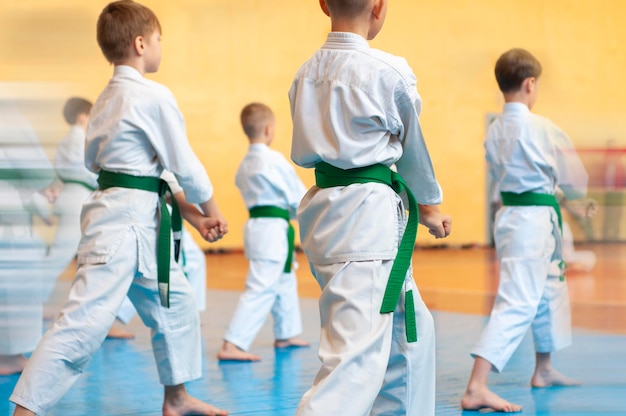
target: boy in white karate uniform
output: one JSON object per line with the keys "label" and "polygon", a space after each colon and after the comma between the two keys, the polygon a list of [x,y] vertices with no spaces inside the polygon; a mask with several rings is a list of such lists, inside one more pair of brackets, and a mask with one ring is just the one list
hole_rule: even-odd
{"label": "boy in white karate uniform", "polygon": [[244,246],[249,265],[245,291],[240,298],[237,308],[225,335],[223,344],[218,354],[219,360],[258,361],[261,357],[247,352],[270,311],[274,320],[275,347],[280,348],[309,346],[307,342],[295,337],[303,331],[298,298],[296,277],[292,269],[293,243],[293,229],[288,221],[293,218],[306,189],[296,174],[294,169],[280,153],[269,148],[274,137],[275,125],[275,116],[268,106],[258,103],[251,103],[244,107],[240,116],[242,126],[250,144],[248,151],[236,172],[236,183],[251,217],[244,226]]}
{"label": "boy in white karate uniform", "polygon": [[[322,11],[331,17],[332,30],[323,46],[298,70],[289,93],[293,122],[292,160],[298,165],[315,169],[316,185],[307,192],[298,209],[302,245],[322,291],[320,300],[321,332],[319,353],[322,365],[311,388],[302,398],[297,412],[298,416],[336,414],[339,408],[342,414],[358,416],[386,414],[434,416],[435,398],[435,342],[432,316],[423,302],[413,279],[410,264],[414,248],[418,219],[438,239],[450,234],[451,219],[437,210],[442,197],[420,126],[421,101],[413,72],[404,59],[370,48],[367,42],[377,35],[385,19],[388,0],[321,0]],[[410,213],[406,216],[407,202]]]}
{"label": "boy in white karate uniform", "polygon": [[[97,38],[103,54],[114,66],[114,74],[93,107],[85,146],[85,163],[90,170],[99,174],[99,188],[85,201],[81,215],[82,238],[78,250],[78,269],[66,304],[52,328],[47,332],[30,359],[10,398],[17,405],[15,415],[46,414],[79,377],[104,339],[126,295],[130,297],[143,321],[152,331],[152,343],[160,380],[164,387],[163,415],[172,416],[192,414],[223,415],[227,413],[188,395],[184,382],[202,377],[201,332],[192,290],[179,265],[172,257],[172,246],[168,211],[163,197],[168,187],[159,177],[165,168],[175,174],[190,203],[199,203],[204,213],[189,211],[191,204],[180,207],[209,242],[221,238],[227,227],[212,196],[212,187],[205,170],[189,146],[182,116],[171,93],[166,87],[146,79],[143,75],[158,71],[161,57],[159,21],[151,10],[135,2],[124,0],[111,3],[104,8],[98,19]],[[175,212],[170,219],[176,231],[181,224]]]}
{"label": "boy in white karate uniform", "polygon": [[[522,406],[510,403],[489,390],[486,384],[490,371],[501,372],[522,340],[528,329],[532,328],[536,352],[536,368],[531,380],[532,387],[579,384],[554,370],[551,363],[551,353],[571,344],[570,309],[566,282],[562,277],[562,262],[561,214],[555,194],[558,186],[568,200],[580,198],[586,195],[587,174],[568,136],[557,126],[545,118],[530,112],[536,101],[541,65],[533,55],[522,49],[512,49],[500,56],[495,67],[496,79],[505,99],[504,112],[489,125],[484,145],[490,173],[501,195],[503,204],[496,216],[494,227],[496,249],[500,260],[500,280],[497,294],[489,321],[472,353],[475,361],[467,389],[462,399],[462,408],[472,410],[488,408],[504,412],[518,412]],[[595,206],[591,200],[587,210],[589,215],[594,214]]]}
{"label": "boy in white karate uniform", "polygon": [[5,97],[0,103],[0,375],[8,375],[22,372],[27,360],[24,355],[32,352],[41,338],[43,329],[42,320],[42,277],[45,270],[44,261],[46,250],[45,242],[34,233],[29,208],[37,192],[49,186],[54,178],[52,167],[30,123],[21,113],[16,105]]}

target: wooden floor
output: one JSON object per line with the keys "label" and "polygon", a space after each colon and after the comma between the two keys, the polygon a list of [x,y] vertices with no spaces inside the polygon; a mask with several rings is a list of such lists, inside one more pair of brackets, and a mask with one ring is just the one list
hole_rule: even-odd
{"label": "wooden floor", "polygon": [[[447,249],[417,249],[413,257],[414,275],[423,298],[431,310],[485,315],[489,314],[497,288],[498,280],[498,262],[493,248]],[[584,245],[577,245],[577,249],[594,251],[598,260],[591,272],[571,271],[566,273],[572,308],[573,325],[577,327],[626,334],[626,244],[595,243]],[[207,254],[208,284],[209,289],[243,290],[248,262],[239,251],[228,254]],[[300,297],[317,298],[321,290],[310,273],[304,253],[298,253],[297,259],[300,266],[297,272]]]}

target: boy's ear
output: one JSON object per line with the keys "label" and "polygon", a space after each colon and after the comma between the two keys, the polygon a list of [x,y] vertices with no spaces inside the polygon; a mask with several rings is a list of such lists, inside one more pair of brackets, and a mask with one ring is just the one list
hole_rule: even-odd
{"label": "boy's ear", "polygon": [[536,86],[536,81],[537,81],[535,77],[529,77],[524,80],[522,84],[522,88],[524,92],[529,93],[533,92]]}
{"label": "boy's ear", "polygon": [[133,48],[137,55],[141,56],[144,54],[145,48],[144,41],[145,43],[143,36],[139,35],[135,37],[133,44]]}
{"label": "boy's ear", "polygon": [[330,17],[330,13],[329,11],[325,0],[319,0],[319,3],[322,10],[326,15]]}
{"label": "boy's ear", "polygon": [[376,0],[372,10],[372,13],[375,18],[378,19],[380,18],[384,9],[385,4],[387,0]]}
{"label": "boy's ear", "polygon": [[522,88],[524,92],[528,93],[532,92],[535,88],[535,84],[538,80],[534,77],[529,77],[522,81]]}

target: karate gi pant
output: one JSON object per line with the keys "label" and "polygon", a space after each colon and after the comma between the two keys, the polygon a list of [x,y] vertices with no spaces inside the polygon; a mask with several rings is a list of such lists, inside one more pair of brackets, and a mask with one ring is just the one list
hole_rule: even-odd
{"label": "karate gi pant", "polygon": [[[190,284],[196,300],[198,311],[204,311],[206,308],[206,293],[207,289],[206,284],[206,255],[193,239],[190,233],[183,229],[182,236],[182,248],[180,261],[184,273]],[[136,310],[129,298],[126,298],[119,309],[117,315],[117,319],[123,323],[128,324],[136,314]]]}
{"label": "karate gi pant", "polygon": [[121,242],[116,254],[106,263],[80,265],[70,291],[69,298],[52,328],[46,333],[30,359],[11,396],[10,400],[40,415],[45,415],[47,411],[59,401],[81,374],[105,338],[120,306],[128,294],[145,325],[151,328],[153,349],[160,381],[164,385],[176,385],[201,377],[201,337],[198,312],[195,304],[192,289],[179,266],[172,258],[170,272],[170,308],[161,307],[156,279],[149,279],[137,274],[138,243],[132,231]]}
{"label": "karate gi pant", "polygon": [[80,217],[83,202],[85,202],[91,191],[82,185],[71,183],[66,183],[61,193],[55,202],[54,211],[58,218],[57,230],[46,260],[48,264],[47,269],[46,277],[43,281],[43,298],[44,302],[48,301],[53,290],[59,275],[63,272],[75,257],[82,234],[81,232]]}
{"label": "karate gi pant", "polygon": [[[297,416],[315,416],[335,414],[343,414],[353,416],[378,415],[434,415],[435,403],[435,339],[433,319],[422,299],[412,277],[411,269],[407,274],[403,290],[394,313],[381,314],[380,310],[393,260],[380,261],[358,261],[327,265],[312,265],[313,272],[322,289],[320,300],[321,334],[318,354],[322,364],[311,389],[305,393],[298,408]],[[406,290],[413,290],[418,341],[408,344],[405,331],[405,294]]]}
{"label": "karate gi pant", "polygon": [[497,294],[489,320],[477,344],[471,352],[472,356],[480,356],[491,363],[494,371],[501,372],[523,339],[530,327],[534,337],[535,350],[540,353],[547,353],[556,351],[571,345],[571,321],[568,291],[566,281],[560,281],[557,264],[553,259],[557,242],[553,234],[555,215],[552,207],[504,207],[497,213],[495,239],[500,265],[500,279]]}
{"label": "karate gi pant", "polygon": [[[43,331],[43,326],[41,289],[43,268],[43,260],[46,250],[45,243],[41,240],[30,237],[30,229],[23,238],[0,241],[0,355],[13,355],[24,354],[32,352],[41,338]],[[16,229],[9,224],[6,228],[0,223],[0,236],[8,228]]]}
{"label": "karate gi pant", "polygon": [[299,335],[302,331],[301,315],[300,311],[296,278],[294,272],[284,273],[285,262],[266,260],[249,260],[249,269],[247,274],[245,291],[240,297],[235,313],[225,334],[224,340],[233,344],[244,351],[248,350],[265,321],[270,311],[274,321],[273,329],[275,339],[287,339]]}

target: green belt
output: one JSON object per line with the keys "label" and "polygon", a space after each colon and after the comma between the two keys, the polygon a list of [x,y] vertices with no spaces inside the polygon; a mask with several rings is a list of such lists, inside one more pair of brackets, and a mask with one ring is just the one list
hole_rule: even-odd
{"label": "green belt", "polygon": [[256,206],[249,209],[250,218],[282,218],[286,220],[288,224],[287,234],[288,248],[288,253],[284,268],[284,273],[290,273],[292,269],[295,234],[294,229],[290,221],[289,211],[285,209],[275,206]]}
{"label": "green belt", "polygon": [[70,179],[68,180],[61,178],[59,179],[65,184],[75,184],[80,185],[86,188],[91,191],[93,191],[97,188],[86,182],[85,181],[75,180]]}
{"label": "green belt", "polygon": [[[519,193],[507,192],[501,192],[502,205],[507,206],[548,206],[553,208],[557,215],[559,227],[562,233],[562,216],[559,204],[555,196],[551,194],[546,194],[530,192]],[[565,262],[562,260],[559,265],[562,272],[565,270]],[[560,280],[564,280],[564,276],[561,272]]]}
{"label": "green belt", "polygon": [[502,204],[506,206],[552,206],[557,215],[559,227],[562,231],[562,216],[559,204],[555,196],[551,194],[546,194],[530,192],[519,193],[507,192],[501,192]]}
{"label": "green belt", "polygon": [[54,170],[47,168],[38,169],[36,168],[0,168],[0,180],[48,180],[52,181],[55,177],[55,174]]}
{"label": "green belt", "polygon": [[[345,170],[337,168],[325,162],[315,164],[315,171],[316,185],[321,188],[326,188],[338,186],[346,186],[357,183],[379,183],[388,185],[399,195],[404,189],[408,195],[409,207],[409,218],[395,259],[392,268],[386,288],[380,312],[385,313],[390,313],[394,311],[401,293],[402,288],[411,260],[415,244],[419,216],[416,199],[401,176],[388,167],[381,164]],[[406,334],[408,342],[417,342],[417,336],[413,293],[410,289],[406,294],[405,303]]]}
{"label": "green belt", "polygon": [[[98,178],[99,189],[104,190],[109,188],[116,187],[135,189],[158,193],[160,201],[160,222],[158,238],[157,263],[158,285],[160,298],[162,306],[169,307],[169,292],[170,294],[169,275],[171,250],[170,239],[170,230],[174,232],[175,252],[175,260],[178,261],[180,250],[180,241],[182,230],[182,218],[177,205],[174,195],[171,191],[166,181],[156,177],[135,176],[121,173],[105,171],[101,171]],[[172,214],[171,215],[167,207],[164,196],[169,191],[171,195]]]}

